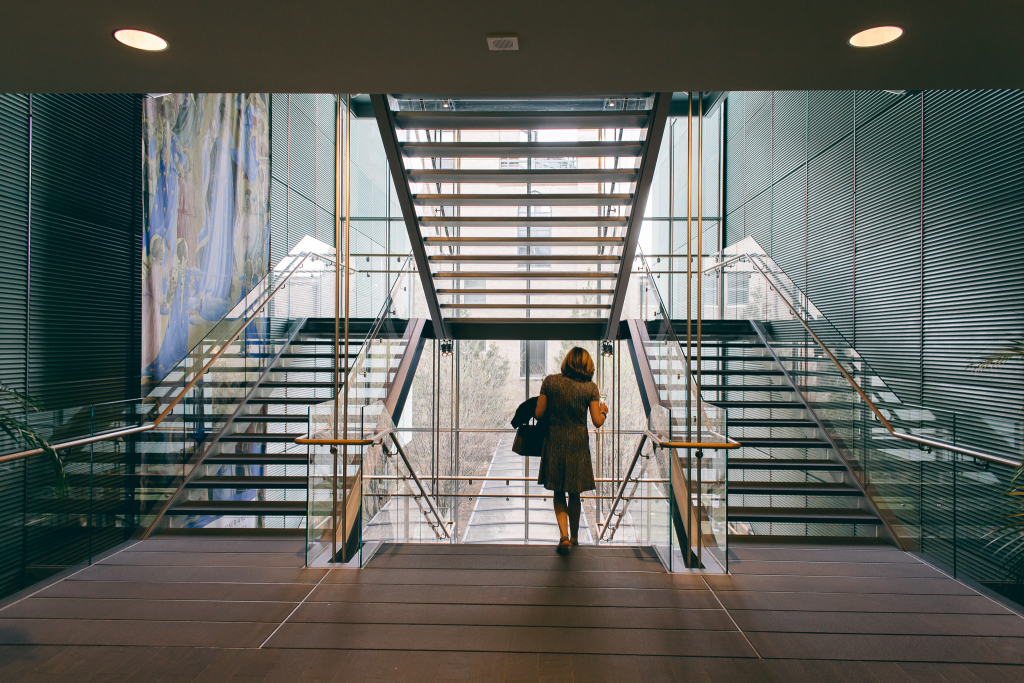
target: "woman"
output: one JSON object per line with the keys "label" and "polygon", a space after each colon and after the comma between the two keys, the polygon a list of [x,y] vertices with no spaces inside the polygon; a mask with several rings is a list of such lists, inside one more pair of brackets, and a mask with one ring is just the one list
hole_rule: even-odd
{"label": "woman", "polygon": [[592,380],[595,365],[587,351],[576,346],[568,352],[561,366],[561,374],[546,376],[540,390],[535,415],[538,420],[547,416],[548,430],[543,446],[538,483],[553,492],[554,509],[560,532],[560,539],[556,550],[564,556],[572,546],[577,545],[581,505],[580,495],[583,491],[594,490],[595,484],[590,454],[586,416],[588,409],[594,426],[602,427],[609,409],[600,399],[598,387]]}

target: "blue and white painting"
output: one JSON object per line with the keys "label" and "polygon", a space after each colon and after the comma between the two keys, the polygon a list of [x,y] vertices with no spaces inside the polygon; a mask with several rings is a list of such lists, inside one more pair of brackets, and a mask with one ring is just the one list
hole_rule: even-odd
{"label": "blue and white painting", "polygon": [[270,245],[270,215],[269,94],[218,93],[214,94],[174,94],[144,100],[144,149],[146,176],[146,220],[142,269],[143,296],[142,381],[153,384],[162,380],[238,301],[267,275]]}

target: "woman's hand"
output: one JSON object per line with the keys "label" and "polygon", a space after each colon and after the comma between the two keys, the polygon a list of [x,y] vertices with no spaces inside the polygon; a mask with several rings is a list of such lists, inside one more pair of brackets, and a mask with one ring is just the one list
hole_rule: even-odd
{"label": "woman's hand", "polygon": [[593,422],[596,427],[601,427],[605,421],[607,414],[609,410],[607,406],[604,402],[596,401],[591,401],[590,408],[591,417]]}

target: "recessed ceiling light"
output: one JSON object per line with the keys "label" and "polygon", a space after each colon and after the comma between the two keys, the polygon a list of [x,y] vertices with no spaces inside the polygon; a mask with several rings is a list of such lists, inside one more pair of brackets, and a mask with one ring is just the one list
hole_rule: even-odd
{"label": "recessed ceiling light", "polygon": [[167,41],[160,37],[148,32],[134,29],[120,29],[113,33],[114,38],[121,43],[130,47],[147,51],[162,51],[167,49],[168,45]]}
{"label": "recessed ceiling light", "polygon": [[852,46],[859,47],[872,47],[882,45],[893,41],[899,38],[903,33],[903,29],[895,26],[882,26],[865,30],[857,33],[850,38],[849,42]]}

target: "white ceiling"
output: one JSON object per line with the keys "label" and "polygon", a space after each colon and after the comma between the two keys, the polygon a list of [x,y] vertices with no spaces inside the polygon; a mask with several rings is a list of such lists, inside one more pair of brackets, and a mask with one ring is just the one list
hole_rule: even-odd
{"label": "white ceiling", "polygon": [[[849,89],[999,88],[1024,86],[1024,0],[617,0],[383,0],[355,2],[344,0],[180,0],[159,3],[136,0],[8,0],[0,10],[0,92],[183,92],[194,91],[517,93],[560,93],[768,89]],[[169,40],[170,49],[161,53],[142,53],[114,42],[111,31],[124,27],[147,29]],[[904,27],[905,36],[890,45],[869,49],[852,48],[845,41],[858,30],[887,23]],[[487,33],[517,33],[520,51],[491,52],[486,49]]]}

